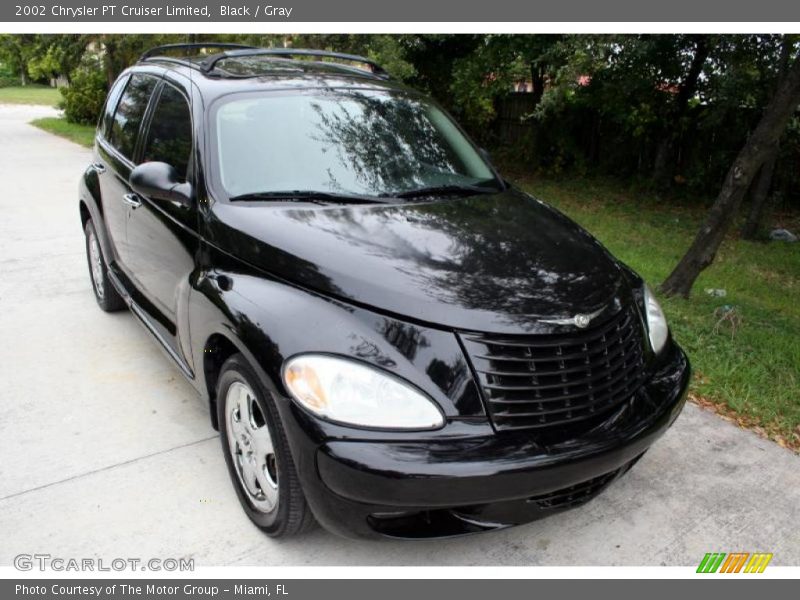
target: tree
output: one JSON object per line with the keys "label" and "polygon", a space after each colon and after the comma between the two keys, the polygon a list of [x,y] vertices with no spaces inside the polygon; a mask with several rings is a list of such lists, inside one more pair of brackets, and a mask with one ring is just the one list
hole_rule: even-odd
{"label": "tree", "polygon": [[[311,48],[355,54],[364,56],[380,64],[394,77],[400,80],[407,80],[416,74],[413,64],[406,57],[406,36],[400,35],[374,34],[366,35],[344,34],[301,34],[288,36],[286,40],[292,47],[303,48]],[[270,43],[265,44],[262,45],[274,45]]]}
{"label": "tree", "polygon": [[[741,230],[741,236],[745,239],[755,239],[762,220],[779,154],[779,142],[776,142],[768,157],[760,169],[757,177],[751,189],[751,204],[746,221]],[[792,40],[787,38],[783,42],[781,49],[776,86],[780,84],[786,73],[793,45]]]}
{"label": "tree", "polygon": [[34,79],[53,79],[63,75],[69,81],[73,72],[79,65],[89,42],[90,36],[65,34],[55,35],[38,35],[34,47],[32,56],[28,62],[27,69],[30,76]]}
{"label": "tree", "polygon": [[562,36],[554,35],[524,35],[490,34],[482,37],[472,52],[454,62],[450,92],[468,120],[477,126],[483,126],[495,117],[494,102],[496,98],[509,94],[517,83],[530,81],[532,86],[530,97],[530,110],[532,115],[537,108],[545,92],[547,83],[554,77],[556,67],[555,60],[558,55],[555,50]]}
{"label": "tree", "polygon": [[107,85],[109,88],[123,70],[135,62],[142,53],[149,48],[160,45],[185,41],[186,35],[165,34],[161,35],[129,34],[101,34],[92,40],[102,52],[103,62]]}
{"label": "tree", "polygon": [[452,89],[454,66],[461,60],[477,51],[485,36],[470,34],[422,34],[405,36],[406,57],[414,66],[416,73],[410,80],[414,87],[424,90],[431,94],[455,113],[463,114],[459,105],[453,100]]}
{"label": "tree", "polygon": [[661,287],[661,291],[668,296],[677,295],[688,297],[692,287],[699,274],[712,263],[727,232],[755,175],[771,154],[787,124],[800,103],[800,59],[795,58],[792,65],[779,85],[774,96],[767,106],[757,126],[740,151],[727,173],[719,193],[691,246]]}
{"label": "tree", "polygon": [[[568,148],[569,152],[593,166],[612,170],[615,175],[630,176],[637,172],[665,188],[673,180],[679,157],[685,158],[686,132],[696,130],[698,118],[711,110],[714,104],[701,101],[706,85],[706,71],[717,45],[717,36],[699,35],[636,35],[621,34],[617,35],[567,35],[553,53],[560,55],[559,67],[546,92],[538,112],[540,125],[558,133],[551,146]],[[570,120],[573,124],[572,142],[567,138]]]}
{"label": "tree", "polygon": [[695,96],[701,73],[711,50],[711,41],[708,35],[690,36],[694,45],[692,56],[686,76],[680,83],[672,105],[668,109],[664,121],[665,128],[656,152],[653,174],[653,181],[659,188],[664,189],[670,186],[674,172],[675,152],[675,146],[684,126],[684,122],[689,106],[690,100]]}
{"label": "tree", "polygon": [[36,44],[35,45],[37,35],[29,34],[18,35],[4,34],[0,36],[0,61],[4,62],[13,72],[19,76],[21,85],[24,86],[29,83],[28,63],[34,55]]}

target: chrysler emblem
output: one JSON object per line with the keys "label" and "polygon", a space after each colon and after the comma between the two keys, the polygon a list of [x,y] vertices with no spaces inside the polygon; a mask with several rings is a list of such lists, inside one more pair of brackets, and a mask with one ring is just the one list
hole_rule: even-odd
{"label": "chrysler emblem", "polygon": [[590,324],[592,320],[598,316],[604,311],[606,307],[602,307],[592,313],[584,314],[579,313],[571,317],[564,318],[540,319],[540,322],[544,323],[562,325],[573,325],[579,328],[585,328]]}
{"label": "chrysler emblem", "polygon": [[588,326],[591,320],[591,316],[584,314],[576,314],[573,320],[576,326],[580,328],[584,328]]}

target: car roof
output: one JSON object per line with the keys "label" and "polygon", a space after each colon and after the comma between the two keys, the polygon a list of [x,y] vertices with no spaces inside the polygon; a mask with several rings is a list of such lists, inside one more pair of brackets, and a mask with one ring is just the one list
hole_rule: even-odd
{"label": "car roof", "polygon": [[[154,67],[178,76],[185,83],[189,81],[194,84],[204,98],[210,101],[217,97],[235,92],[246,91],[288,89],[312,89],[353,88],[392,91],[408,91],[407,87],[391,78],[382,69],[377,73],[349,64],[354,61],[339,60],[335,57],[346,57],[365,61],[370,65],[375,65],[370,60],[350,55],[300,50],[299,53],[314,52],[307,58],[293,58],[294,54],[261,54],[259,49],[253,49],[252,55],[238,51],[221,53],[211,56],[213,68],[203,68],[209,64],[209,56],[199,54],[177,57],[155,55],[145,56],[128,71],[152,71]],[[322,61],[329,54],[337,62]]]}

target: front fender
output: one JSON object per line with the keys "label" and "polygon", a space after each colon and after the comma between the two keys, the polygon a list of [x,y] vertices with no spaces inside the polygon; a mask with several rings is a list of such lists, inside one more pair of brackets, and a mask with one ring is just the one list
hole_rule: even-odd
{"label": "front fender", "polygon": [[[309,352],[319,352],[340,355],[364,362],[402,378],[422,390],[438,403],[448,419],[487,421],[480,394],[455,334],[405,322],[310,292],[241,265],[226,264],[224,268],[214,261],[217,266],[213,271],[201,272],[191,292],[189,314],[194,365],[201,365],[210,340],[217,334],[226,337],[263,375],[267,388],[278,398],[288,398],[280,376],[283,361],[294,355]],[[214,396],[204,369],[197,368],[198,388],[207,390],[211,400]]]}

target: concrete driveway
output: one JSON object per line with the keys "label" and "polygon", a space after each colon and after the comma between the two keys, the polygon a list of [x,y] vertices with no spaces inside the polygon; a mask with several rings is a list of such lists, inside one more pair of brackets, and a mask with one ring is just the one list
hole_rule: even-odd
{"label": "concrete driveway", "polygon": [[90,287],[76,202],[77,180],[91,157],[87,150],[28,125],[29,119],[53,112],[44,108],[0,106],[0,333],[0,565],[10,565],[15,554],[42,552],[65,557],[194,557],[196,565],[695,565],[708,551],[773,551],[773,564],[800,565],[800,458],[691,405],[659,443],[616,485],[585,507],[517,529],[442,542],[357,542],[340,539],[320,530],[291,541],[271,541],[251,525],[238,505],[225,468],[217,436],[193,390],[128,313],[106,314],[97,308]]}

